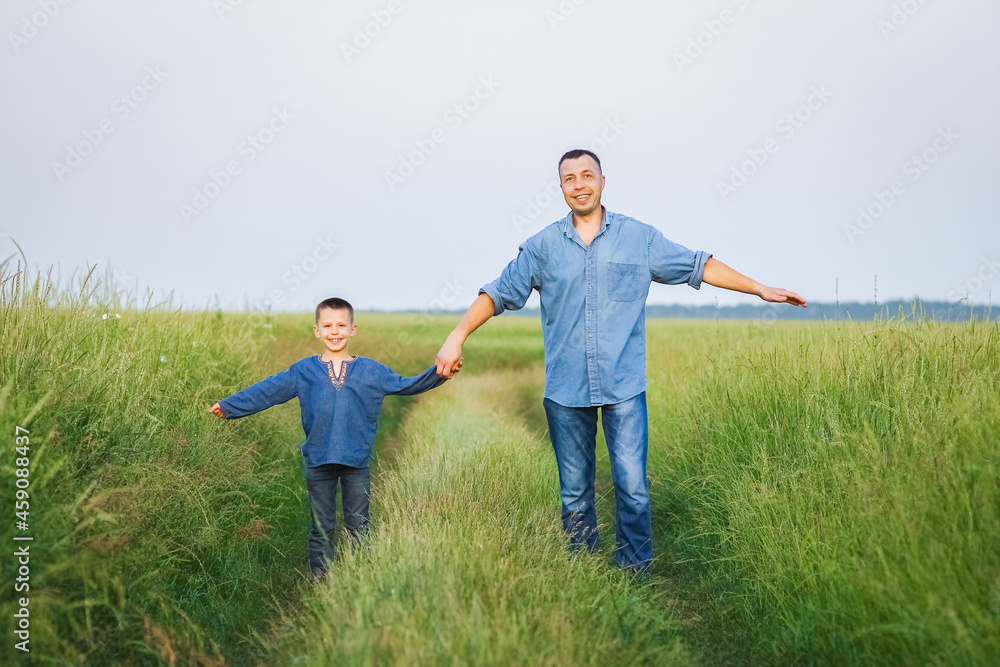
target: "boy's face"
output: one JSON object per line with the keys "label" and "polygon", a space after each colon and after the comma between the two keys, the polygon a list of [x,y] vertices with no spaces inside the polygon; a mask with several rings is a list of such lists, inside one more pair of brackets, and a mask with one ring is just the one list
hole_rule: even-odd
{"label": "boy's face", "polygon": [[356,326],[351,319],[349,311],[345,309],[335,309],[325,308],[320,311],[319,319],[314,327],[315,336],[323,341],[327,350],[335,353],[345,351],[351,338],[356,334]]}

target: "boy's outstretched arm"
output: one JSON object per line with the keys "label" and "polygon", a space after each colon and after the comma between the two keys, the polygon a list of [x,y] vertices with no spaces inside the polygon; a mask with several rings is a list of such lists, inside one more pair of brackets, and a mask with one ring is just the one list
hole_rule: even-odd
{"label": "boy's outstretched arm", "polygon": [[385,366],[385,374],[383,382],[383,389],[387,395],[414,395],[422,393],[439,386],[445,382],[446,378],[438,376],[435,366],[431,366],[419,375],[407,377],[401,376]]}
{"label": "boy's outstretched arm", "polygon": [[232,419],[244,417],[290,400],[298,394],[291,371],[284,370],[250,386],[245,389],[217,402],[209,411],[222,419]]}
{"label": "boy's outstretched arm", "polygon": [[481,293],[467,311],[460,322],[448,337],[438,352],[436,360],[436,373],[443,378],[450,379],[462,366],[462,349],[465,341],[471,333],[495,315],[495,307],[492,298],[485,293]]}

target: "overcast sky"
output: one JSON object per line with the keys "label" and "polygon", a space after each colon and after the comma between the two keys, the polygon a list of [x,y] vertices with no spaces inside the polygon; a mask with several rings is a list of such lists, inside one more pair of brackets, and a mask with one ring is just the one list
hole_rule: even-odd
{"label": "overcast sky", "polygon": [[[963,0],[466,1],[64,0],[4,1],[0,6],[0,129],[0,261],[22,247],[32,270],[56,267],[64,278],[84,266],[111,267],[122,289],[154,292],[193,307],[308,309],[324,297],[342,295],[361,309],[462,307],[516,255],[519,242],[569,212],[554,186],[557,158],[569,148],[593,147],[605,163],[605,207],[654,225],[679,244],[702,249],[761,282],[793,289],[813,301],[856,301],[877,298],[987,299],[1000,290],[1000,227],[997,212],[1000,172],[1000,2]],[[653,286],[649,303],[753,303],[754,298],[705,287]]]}

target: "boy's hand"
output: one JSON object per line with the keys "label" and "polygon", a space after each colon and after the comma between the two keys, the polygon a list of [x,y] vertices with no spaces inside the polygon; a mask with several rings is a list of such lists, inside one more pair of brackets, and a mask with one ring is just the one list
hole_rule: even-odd
{"label": "boy's hand", "polygon": [[453,332],[446,341],[438,353],[436,360],[436,366],[438,375],[449,380],[460,370],[463,363],[462,350],[462,342],[456,340],[456,336]]}
{"label": "boy's hand", "polygon": [[215,415],[221,419],[226,419],[225,413],[223,411],[219,403],[218,402],[210,408],[209,412]]}

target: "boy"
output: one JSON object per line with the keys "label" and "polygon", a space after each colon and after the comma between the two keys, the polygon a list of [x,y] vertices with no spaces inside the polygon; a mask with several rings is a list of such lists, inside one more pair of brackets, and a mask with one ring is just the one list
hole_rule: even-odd
{"label": "boy", "polygon": [[338,481],[341,485],[345,527],[351,537],[358,541],[367,534],[369,519],[370,474],[369,461],[383,399],[387,395],[415,395],[443,384],[433,365],[419,375],[405,378],[374,360],[349,354],[348,346],[357,329],[352,305],[341,298],[329,298],[318,304],[315,313],[314,335],[325,345],[325,353],[301,359],[290,367],[216,403],[209,411],[222,419],[241,418],[298,397],[306,440],[300,447],[305,459],[307,488],[313,519],[309,547],[309,561],[312,580],[322,577],[333,556],[333,544],[336,528],[336,494]]}

